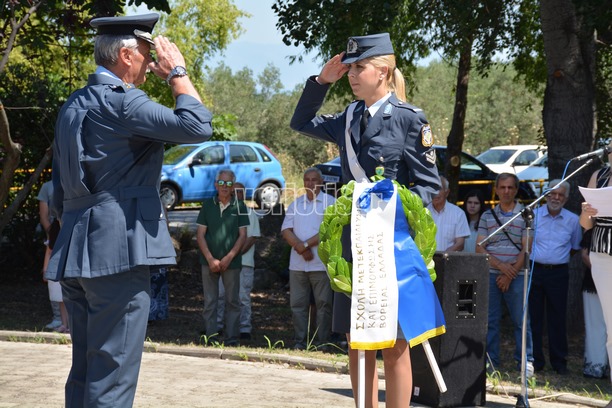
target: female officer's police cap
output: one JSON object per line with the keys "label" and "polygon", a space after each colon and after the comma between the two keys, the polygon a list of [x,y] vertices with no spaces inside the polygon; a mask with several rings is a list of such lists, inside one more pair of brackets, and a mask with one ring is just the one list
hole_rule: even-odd
{"label": "female officer's police cap", "polygon": [[146,14],[129,16],[107,17],[96,18],[91,20],[90,25],[98,30],[98,35],[133,35],[150,43],[153,49],[154,45],[152,34],[153,29],[159,18],[158,13],[148,13]]}
{"label": "female officer's police cap", "polygon": [[364,36],[350,37],[348,40],[346,52],[342,59],[342,63],[347,64],[353,63],[370,57],[394,54],[392,44],[388,33],[381,33]]}

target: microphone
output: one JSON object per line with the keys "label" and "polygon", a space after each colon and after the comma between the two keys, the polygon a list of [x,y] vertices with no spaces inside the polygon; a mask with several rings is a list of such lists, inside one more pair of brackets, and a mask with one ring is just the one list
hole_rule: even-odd
{"label": "microphone", "polygon": [[609,145],[604,147],[588,153],[583,154],[573,158],[572,160],[580,161],[583,160],[587,159],[594,156],[602,156],[606,154],[612,153],[612,149]]}

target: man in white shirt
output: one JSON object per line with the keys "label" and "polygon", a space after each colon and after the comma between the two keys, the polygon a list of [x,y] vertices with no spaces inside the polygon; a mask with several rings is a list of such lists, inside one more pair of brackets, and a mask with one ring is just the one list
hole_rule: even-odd
{"label": "man in white shirt", "polygon": [[437,227],[436,238],[437,250],[446,252],[455,251],[462,251],[464,247],[465,238],[470,236],[470,231],[465,213],[460,208],[446,201],[449,193],[448,182],[445,177],[440,176],[441,188],[436,196],[434,196],[430,204],[427,206]]}
{"label": "man in white shirt", "polygon": [[[336,198],[322,192],[323,179],[320,170],[316,168],[309,168],[304,173],[303,177],[306,194],[299,196],[287,209],[285,218],[281,228],[283,237],[292,248],[290,259],[290,303],[292,311],[295,336],[295,349],[307,349],[316,333],[318,345],[328,343],[331,333],[332,303],[333,295],[325,267],[318,255],[317,247],[319,243],[319,228],[322,221],[325,208],[334,203]],[[315,332],[308,334],[311,291],[314,296],[317,324]]]}

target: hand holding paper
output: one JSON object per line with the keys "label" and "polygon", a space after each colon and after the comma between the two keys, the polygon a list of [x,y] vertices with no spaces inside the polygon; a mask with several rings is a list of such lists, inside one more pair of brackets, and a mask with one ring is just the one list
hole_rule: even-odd
{"label": "hand holding paper", "polygon": [[587,214],[591,216],[598,216],[607,217],[612,216],[612,198],[612,187],[598,188],[591,188],[579,187],[579,190],[587,203],[582,206],[583,211],[596,211],[592,214]]}

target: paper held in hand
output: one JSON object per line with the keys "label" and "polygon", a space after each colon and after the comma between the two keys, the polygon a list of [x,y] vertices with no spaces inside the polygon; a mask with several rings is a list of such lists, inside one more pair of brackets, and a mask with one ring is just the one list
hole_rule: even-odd
{"label": "paper held in hand", "polygon": [[608,217],[612,216],[612,205],[609,204],[612,203],[612,187],[598,188],[593,188],[579,187],[580,192],[584,198],[584,200],[588,203],[594,208],[598,210],[597,216]]}

